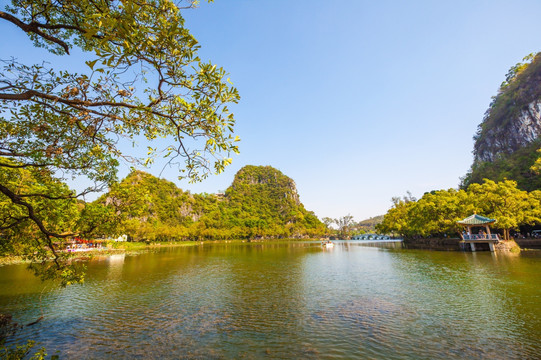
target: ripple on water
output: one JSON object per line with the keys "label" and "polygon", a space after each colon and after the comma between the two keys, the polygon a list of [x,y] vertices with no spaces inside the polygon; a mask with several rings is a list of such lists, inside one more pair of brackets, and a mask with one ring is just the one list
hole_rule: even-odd
{"label": "ripple on water", "polygon": [[[91,264],[85,285],[45,291],[39,302],[39,292],[24,291],[1,306],[34,320],[43,311],[45,319],[36,325],[22,330],[16,337],[37,339],[53,354],[57,348],[63,357],[73,359],[117,358],[272,359],[295,358],[311,359],[334,358],[412,359],[417,358],[445,359],[480,358],[502,359],[535,358],[540,352],[541,315],[536,307],[519,313],[513,305],[532,304],[531,298],[541,296],[540,290],[531,285],[531,293],[520,293],[518,286],[527,286],[521,278],[512,278],[513,271],[494,270],[494,264],[480,256],[476,260],[462,254],[439,254],[366,248],[338,243],[332,251],[324,251],[319,247],[277,244],[270,246],[233,245],[196,249],[180,249],[146,256],[122,258]],[[539,266],[521,268],[521,274],[539,271]],[[510,288],[516,296],[511,299],[504,294]]]}

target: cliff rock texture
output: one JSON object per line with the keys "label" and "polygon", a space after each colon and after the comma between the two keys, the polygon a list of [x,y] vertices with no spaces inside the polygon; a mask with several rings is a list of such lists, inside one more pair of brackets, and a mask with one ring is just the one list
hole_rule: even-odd
{"label": "cliff rock texture", "polygon": [[541,100],[536,100],[524,106],[516,116],[512,117],[506,126],[490,128],[483,132],[483,137],[478,140],[475,145],[475,162],[487,161],[491,162],[495,161],[500,154],[511,154],[519,149],[528,145],[537,140],[541,134]]}
{"label": "cliff rock texture", "polygon": [[520,188],[530,190],[541,188],[541,177],[530,169],[539,155],[536,151],[541,147],[541,52],[527,56],[524,63],[519,63],[511,68],[485,115],[474,138],[474,161],[470,171],[464,178],[461,186],[465,187],[472,183],[480,183],[486,178],[496,181],[508,179],[517,181]]}

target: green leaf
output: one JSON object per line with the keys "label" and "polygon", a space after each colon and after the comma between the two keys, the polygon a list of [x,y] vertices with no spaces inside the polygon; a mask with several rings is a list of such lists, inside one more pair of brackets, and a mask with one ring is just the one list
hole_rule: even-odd
{"label": "green leaf", "polygon": [[89,66],[90,69],[93,70],[94,66],[99,59],[98,59],[91,61],[87,61],[85,62],[87,66]]}

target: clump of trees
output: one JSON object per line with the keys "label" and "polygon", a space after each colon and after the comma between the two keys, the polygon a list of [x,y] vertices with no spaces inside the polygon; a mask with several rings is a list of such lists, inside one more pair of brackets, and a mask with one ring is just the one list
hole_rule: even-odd
{"label": "clump of trees", "polygon": [[481,184],[472,184],[465,190],[458,190],[454,189],[433,191],[425,194],[418,200],[411,197],[393,198],[393,206],[384,217],[383,222],[377,226],[379,232],[398,234],[406,238],[417,237],[433,237],[454,236],[461,230],[461,226],[456,222],[474,213],[478,213],[497,220],[493,227],[501,231],[505,240],[509,239],[511,230],[518,230],[520,226],[541,223],[541,191],[537,190],[530,192],[518,189],[516,181],[507,180],[499,182],[486,180]]}
{"label": "clump of trees", "polygon": [[[237,137],[233,135],[235,120],[227,105],[239,102],[239,94],[231,84],[224,69],[197,57],[198,43],[185,26],[181,11],[194,6],[195,1],[148,0],[134,1],[82,0],[60,1],[36,0],[13,0],[0,14],[0,21],[8,22],[28,35],[29,44],[58,56],[70,56],[74,49],[85,55],[78,72],[59,68],[50,63],[23,64],[16,60],[17,54],[1,53],[0,66],[0,252],[8,250],[16,244],[35,260],[46,260],[52,256],[56,270],[46,268],[44,274],[60,274],[64,283],[81,280],[64,263],[56,244],[73,235],[89,235],[110,216],[106,209],[94,207],[81,200],[90,192],[104,190],[116,182],[117,169],[121,161],[141,165],[151,164],[157,156],[165,157],[169,165],[178,166],[180,176],[198,181],[213,173],[220,173],[231,161],[230,154],[238,152]],[[148,139],[148,155],[139,156],[126,149],[137,140]],[[63,184],[68,180],[83,179],[90,186],[76,193]]]}
{"label": "clump of trees", "polygon": [[508,179],[516,181],[518,188],[528,191],[532,191],[537,189],[541,189],[541,177],[539,173],[541,169],[541,155],[539,151],[541,144],[541,139],[537,139],[528,145],[520,148],[509,154],[501,154],[492,161],[477,162],[473,164],[471,169],[461,180],[461,188],[466,189],[470,184],[477,183],[483,183],[485,178],[498,182]]}
{"label": "clump of trees", "polygon": [[342,216],[338,218],[332,218],[326,217],[322,219],[327,229],[327,235],[332,235],[337,236],[344,239],[352,235],[352,233],[356,230],[355,226],[354,217],[349,214],[348,215]]}
{"label": "clump of trees", "polygon": [[383,215],[376,216],[371,218],[356,222],[353,217],[350,214],[337,218],[324,217],[322,220],[326,227],[326,236],[335,236],[346,239],[352,236],[373,232],[375,232],[377,225],[381,223],[383,219]]}
{"label": "clump of trees", "polygon": [[[270,166],[246,166],[238,172],[233,183],[224,194],[193,194],[181,190],[173,183],[140,171],[134,171],[93,204],[111,215],[112,220],[107,223],[108,228],[100,227],[95,230],[104,235],[128,234],[131,239],[139,241],[154,241],[244,239],[265,238],[288,238],[317,237],[324,234],[326,228],[313,213],[306,210],[299,200],[293,180]],[[109,226],[114,223],[114,227]]]}

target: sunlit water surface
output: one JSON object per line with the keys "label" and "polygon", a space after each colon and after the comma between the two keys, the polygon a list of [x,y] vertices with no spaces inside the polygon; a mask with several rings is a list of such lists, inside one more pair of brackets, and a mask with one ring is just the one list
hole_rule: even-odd
{"label": "sunlit water surface", "polygon": [[404,250],[399,243],[374,244],[358,241],[338,241],[333,249],[324,249],[315,242],[206,244],[192,247],[164,248],[157,252],[134,256],[118,255],[89,261],[86,283],[63,289],[39,282],[22,266],[7,266],[0,268],[0,311],[11,313],[18,323],[30,323],[43,314],[44,319],[35,325],[21,329],[9,342],[23,342],[27,339],[37,340],[48,352],[66,359],[128,358],[271,359],[351,359],[456,359],[475,358],[498,359],[541,359],[541,252],[527,252],[520,255]]}

